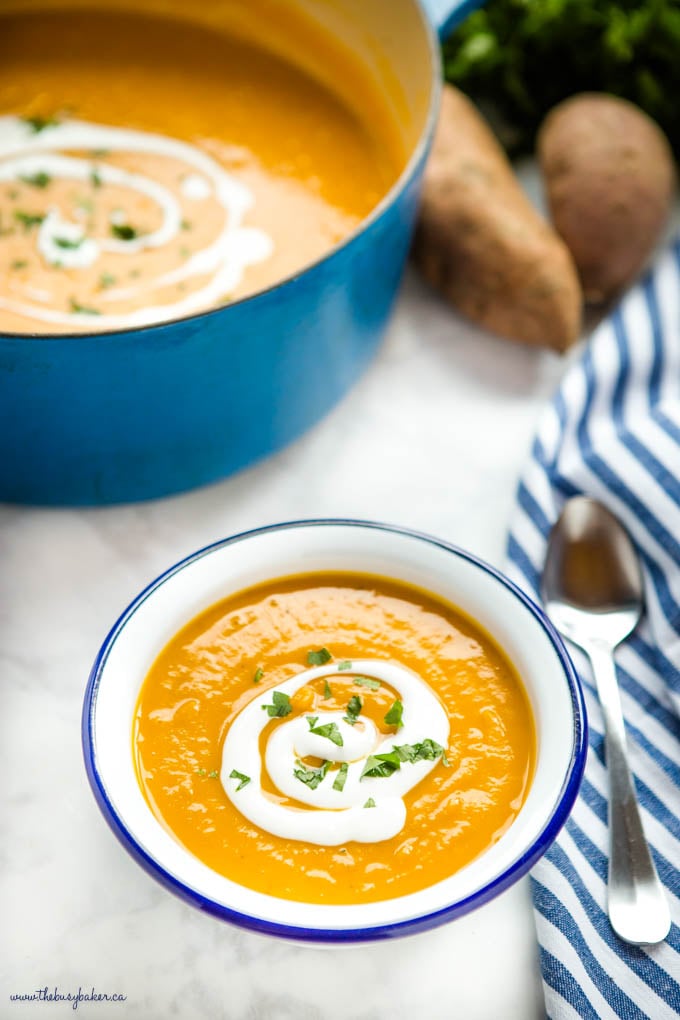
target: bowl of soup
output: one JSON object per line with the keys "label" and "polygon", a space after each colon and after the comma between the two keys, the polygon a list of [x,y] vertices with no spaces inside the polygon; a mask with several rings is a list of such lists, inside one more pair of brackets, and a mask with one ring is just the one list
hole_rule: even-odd
{"label": "bowl of soup", "polygon": [[[0,22],[0,499],[30,503],[93,504],[157,497],[218,479],[288,443],[330,410],[369,363],[384,331],[407,255],[423,165],[429,148],[439,97],[439,51],[433,21],[417,0],[330,0],[322,5],[311,0],[218,0],[194,5],[172,0],[4,0]],[[439,4],[438,23],[461,17],[469,2]]]}
{"label": "bowl of soup", "polygon": [[219,918],[259,932],[311,942],[361,941],[414,933],[459,917],[497,895],[526,873],[556,837],[576,797],[586,755],[585,713],[578,681],[562,642],[540,610],[504,576],[468,553],[430,536],[370,522],[324,520],[277,525],[230,538],[190,556],[157,579],[125,611],[103,644],[90,677],[82,716],[85,763],[94,795],[113,832],[138,863],[172,892]]}

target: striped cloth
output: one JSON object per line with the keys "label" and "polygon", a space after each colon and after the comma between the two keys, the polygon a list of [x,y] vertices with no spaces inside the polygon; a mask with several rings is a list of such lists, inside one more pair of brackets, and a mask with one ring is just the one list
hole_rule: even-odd
{"label": "striped cloth", "polygon": [[541,420],[531,459],[521,480],[509,540],[509,574],[537,600],[548,533],[567,497],[584,493],[606,504],[626,526],[642,556],[647,600],[647,616],[615,655],[627,730],[629,751],[646,831],[660,876],[668,893],[674,922],[666,943],[643,949],[626,945],[613,934],[606,915],[606,883],[608,854],[607,788],[602,715],[586,658],[570,647],[583,683],[590,728],[588,763],[579,798],[559,838],[532,873],[532,887],[548,1016],[553,1020],[608,1020],[612,1018],[665,1020],[680,1014],[680,239],[659,260],[651,274],[628,294],[618,308],[595,332],[576,360],[570,363],[554,399]]}

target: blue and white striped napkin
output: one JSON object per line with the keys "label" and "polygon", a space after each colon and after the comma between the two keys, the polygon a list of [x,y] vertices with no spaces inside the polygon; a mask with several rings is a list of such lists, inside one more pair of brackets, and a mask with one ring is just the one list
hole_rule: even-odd
{"label": "blue and white striped napkin", "polygon": [[606,912],[607,834],[607,785],[602,716],[586,658],[570,648],[583,682],[590,727],[589,753],[585,776],[577,803],[559,838],[531,875],[548,1016],[553,1020],[608,1020],[612,1018],[666,1020],[680,1015],[680,239],[659,260],[651,274],[628,294],[614,313],[597,329],[579,357],[570,365],[554,399],[540,423],[530,462],[520,482],[509,542],[510,573],[537,601],[548,533],[567,498],[583,493],[602,501],[623,521],[643,558],[647,604],[646,616],[632,637],[615,653],[631,761],[647,834],[660,876],[668,892],[674,924],[665,943],[640,950],[621,942],[610,928]]}

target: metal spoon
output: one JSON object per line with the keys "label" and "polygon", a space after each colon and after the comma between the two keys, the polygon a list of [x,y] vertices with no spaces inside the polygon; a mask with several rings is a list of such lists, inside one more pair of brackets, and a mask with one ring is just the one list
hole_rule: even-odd
{"label": "metal spoon", "polygon": [[550,535],[542,581],[542,597],[548,614],[562,635],[584,650],[591,662],[604,719],[606,760],[609,778],[609,821],[610,843],[608,886],[608,911],[612,928],[622,940],[637,946],[664,941],[670,929],[670,913],[667,898],[657,874],[643,830],[632,776],[628,764],[623,715],[613,659],[614,648],[635,629],[643,609],[643,584],[638,557],[629,536],[616,517],[595,500],[577,496],[567,502]]}

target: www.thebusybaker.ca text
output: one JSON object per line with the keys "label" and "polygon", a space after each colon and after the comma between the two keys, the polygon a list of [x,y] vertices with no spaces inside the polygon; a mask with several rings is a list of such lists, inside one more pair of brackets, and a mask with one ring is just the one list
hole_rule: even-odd
{"label": "www.thebusybaker.ca text", "polygon": [[57,985],[51,990],[46,986],[32,992],[11,994],[9,997],[11,1002],[70,1002],[73,1010],[77,1010],[79,1003],[84,1002],[126,1002],[127,996],[120,993],[111,993],[97,992],[93,986],[90,991],[83,991],[82,986],[79,987],[77,992],[60,992]]}

